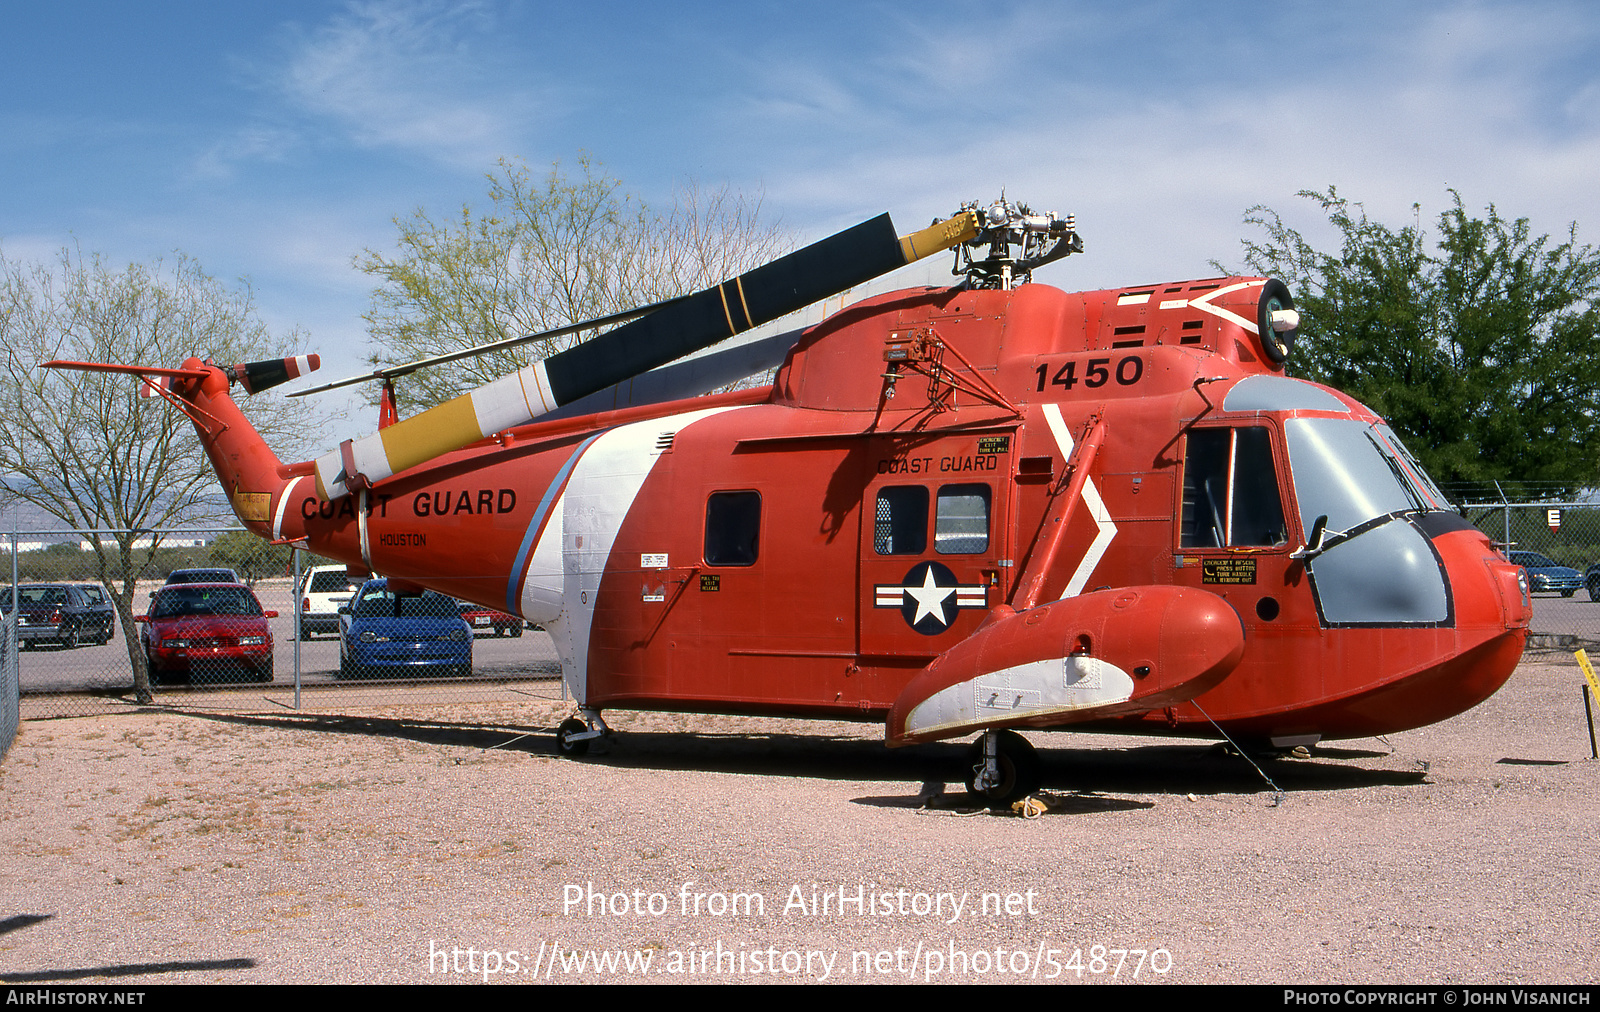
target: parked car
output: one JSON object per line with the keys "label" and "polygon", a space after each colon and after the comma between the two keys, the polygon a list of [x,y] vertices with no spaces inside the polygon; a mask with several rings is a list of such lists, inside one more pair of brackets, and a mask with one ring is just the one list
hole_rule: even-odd
{"label": "parked car", "polygon": [[1528,551],[1512,551],[1507,556],[1513,564],[1522,566],[1528,574],[1530,590],[1534,593],[1559,593],[1564,597],[1570,597],[1585,586],[1585,577],[1576,570],[1559,564],[1539,553]]}
{"label": "parked car", "polygon": [[510,614],[465,601],[458,601],[461,616],[475,634],[489,633],[497,637],[505,636],[520,637],[523,632],[524,624],[521,619]]}
{"label": "parked car", "polygon": [[[93,586],[93,595],[87,586],[72,584],[26,584],[16,588],[19,600],[18,639],[20,648],[38,643],[52,642],[71,649],[86,642],[104,645],[113,635],[114,612],[101,587]],[[0,588],[0,611],[8,613],[12,610],[11,587]]]}
{"label": "parked car", "polygon": [[436,673],[470,675],[472,667],[472,634],[454,599],[428,590],[419,596],[391,594],[386,578],[366,581],[349,605],[340,608],[340,678],[370,677],[382,674],[401,676]]}
{"label": "parked car", "polygon": [[194,681],[199,675],[215,681],[273,681],[273,637],[267,621],[279,613],[264,610],[252,590],[238,583],[173,584],[159,589],[152,595],[149,614],[136,616],[152,684],[184,674]]}
{"label": "parked car", "polygon": [[235,570],[228,568],[196,568],[175,570],[168,575],[164,585],[196,583],[242,583]]}
{"label": "parked car", "polygon": [[337,634],[340,630],[339,609],[350,602],[359,583],[350,579],[346,567],[342,565],[314,566],[306,574],[302,583],[301,600],[300,637],[309,641],[315,633]]}
{"label": "parked car", "polygon": [[1600,563],[1595,563],[1586,568],[1584,577],[1591,601],[1600,601]]}

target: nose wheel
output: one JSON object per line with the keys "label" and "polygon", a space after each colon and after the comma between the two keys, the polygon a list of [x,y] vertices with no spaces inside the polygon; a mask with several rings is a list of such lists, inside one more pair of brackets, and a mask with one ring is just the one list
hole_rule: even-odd
{"label": "nose wheel", "polygon": [[1041,778],[1039,759],[1033,746],[1018,733],[1008,730],[986,732],[969,746],[966,759],[968,791],[986,803],[995,806],[1002,806],[1032,795],[1039,789]]}

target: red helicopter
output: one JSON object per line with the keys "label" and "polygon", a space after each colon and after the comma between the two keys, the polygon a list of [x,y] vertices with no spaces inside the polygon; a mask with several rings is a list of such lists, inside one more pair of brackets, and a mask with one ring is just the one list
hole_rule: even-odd
{"label": "red helicopter", "polygon": [[[305,463],[280,463],[229,396],[232,381],[255,393],[315,367],[314,357],[224,367],[194,357],[175,369],[53,361],[50,366],[131,372],[189,414],[242,523],[255,533],[386,575],[401,592],[432,589],[541,623],[553,636],[579,712],[556,733],[561,752],[580,755],[606,731],[601,711],[616,707],[885,721],[890,747],[973,734],[968,789],[999,804],[1038,788],[1038,756],[1014,727],[1217,737],[1268,750],[1394,732],[1446,719],[1482,702],[1508,679],[1523,651],[1532,608],[1524,573],[1457,514],[1380,417],[1340,392],[1284,375],[1299,319],[1283,283],[1260,277],[1211,278],[1072,294],[1030,281],[1033,269],[1083,249],[1072,221],[1000,200],[899,238],[886,214],[711,289],[597,323],[630,322],[445,404],[397,421],[387,384],[421,363],[372,374],[387,385],[380,430]],[[939,250],[954,249],[959,285],[909,289],[864,300],[803,331],[661,369],[682,357]],[[783,360],[770,387],[692,396],[762,366],[762,355]]]}

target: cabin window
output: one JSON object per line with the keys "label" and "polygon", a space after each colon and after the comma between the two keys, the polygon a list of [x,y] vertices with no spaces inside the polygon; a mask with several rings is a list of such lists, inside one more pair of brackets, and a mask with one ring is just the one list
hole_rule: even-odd
{"label": "cabin window", "polygon": [[1211,548],[1280,545],[1288,541],[1268,428],[1256,427],[1197,429],[1189,434],[1185,459],[1181,542],[1182,547]]}
{"label": "cabin window", "polygon": [[939,490],[936,509],[935,532],[935,546],[937,554],[977,554],[988,550],[991,489],[985,484],[943,485]]}
{"label": "cabin window", "polygon": [[878,555],[918,555],[926,551],[929,495],[925,486],[894,486],[880,489],[877,496],[874,526],[874,549]]}
{"label": "cabin window", "polygon": [[751,566],[758,558],[761,509],[760,493],[753,491],[713,492],[708,499],[706,515],[704,559],[709,566]]}

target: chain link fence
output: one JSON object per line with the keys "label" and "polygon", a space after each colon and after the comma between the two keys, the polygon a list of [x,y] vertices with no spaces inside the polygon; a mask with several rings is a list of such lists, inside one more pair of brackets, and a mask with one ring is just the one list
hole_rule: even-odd
{"label": "chain link fence", "polygon": [[[380,594],[363,605],[341,564],[264,541],[239,529],[148,532],[31,531],[13,534],[4,570],[16,580],[0,587],[4,644],[0,648],[0,751],[9,743],[19,717],[80,716],[145,706],[137,673],[141,663],[149,672],[148,697],[154,704],[219,709],[301,709],[560,697],[560,663],[550,636],[509,614],[438,599],[404,601]],[[1573,501],[1521,502],[1465,502],[1461,511],[1528,569],[1535,601],[1528,653],[1546,661],[1569,662],[1580,647],[1600,656],[1600,504]],[[344,606],[414,627],[434,622],[432,630],[392,635],[380,628],[358,628],[347,646],[340,631],[354,616],[339,615]],[[190,578],[214,581],[162,590],[169,578]],[[245,589],[218,588],[214,580],[235,577]]]}
{"label": "chain link fence", "polygon": [[1465,503],[1461,508],[1464,516],[1499,543],[1509,558],[1527,569],[1534,598],[1528,653],[1547,661],[1576,663],[1572,655],[1580,648],[1600,655],[1600,505],[1586,501],[1502,502],[1481,501]]}
{"label": "chain link fence", "polygon": [[215,709],[321,709],[423,702],[470,702],[514,698],[560,698],[560,662],[549,636],[513,617],[433,595],[422,600],[377,596],[364,607],[376,613],[387,603],[389,625],[349,650],[342,644],[340,607],[350,606],[359,581],[348,582],[343,565],[263,540],[240,529],[147,532],[27,531],[3,540],[7,577],[15,564],[16,581],[0,585],[0,610],[5,613],[12,666],[1,665],[14,711],[24,718],[92,715],[153,704]]}
{"label": "chain link fence", "polygon": [[14,614],[7,614],[0,622],[0,758],[6,753],[15,738],[20,718],[20,700],[18,676],[18,656],[16,634],[17,620]]}

